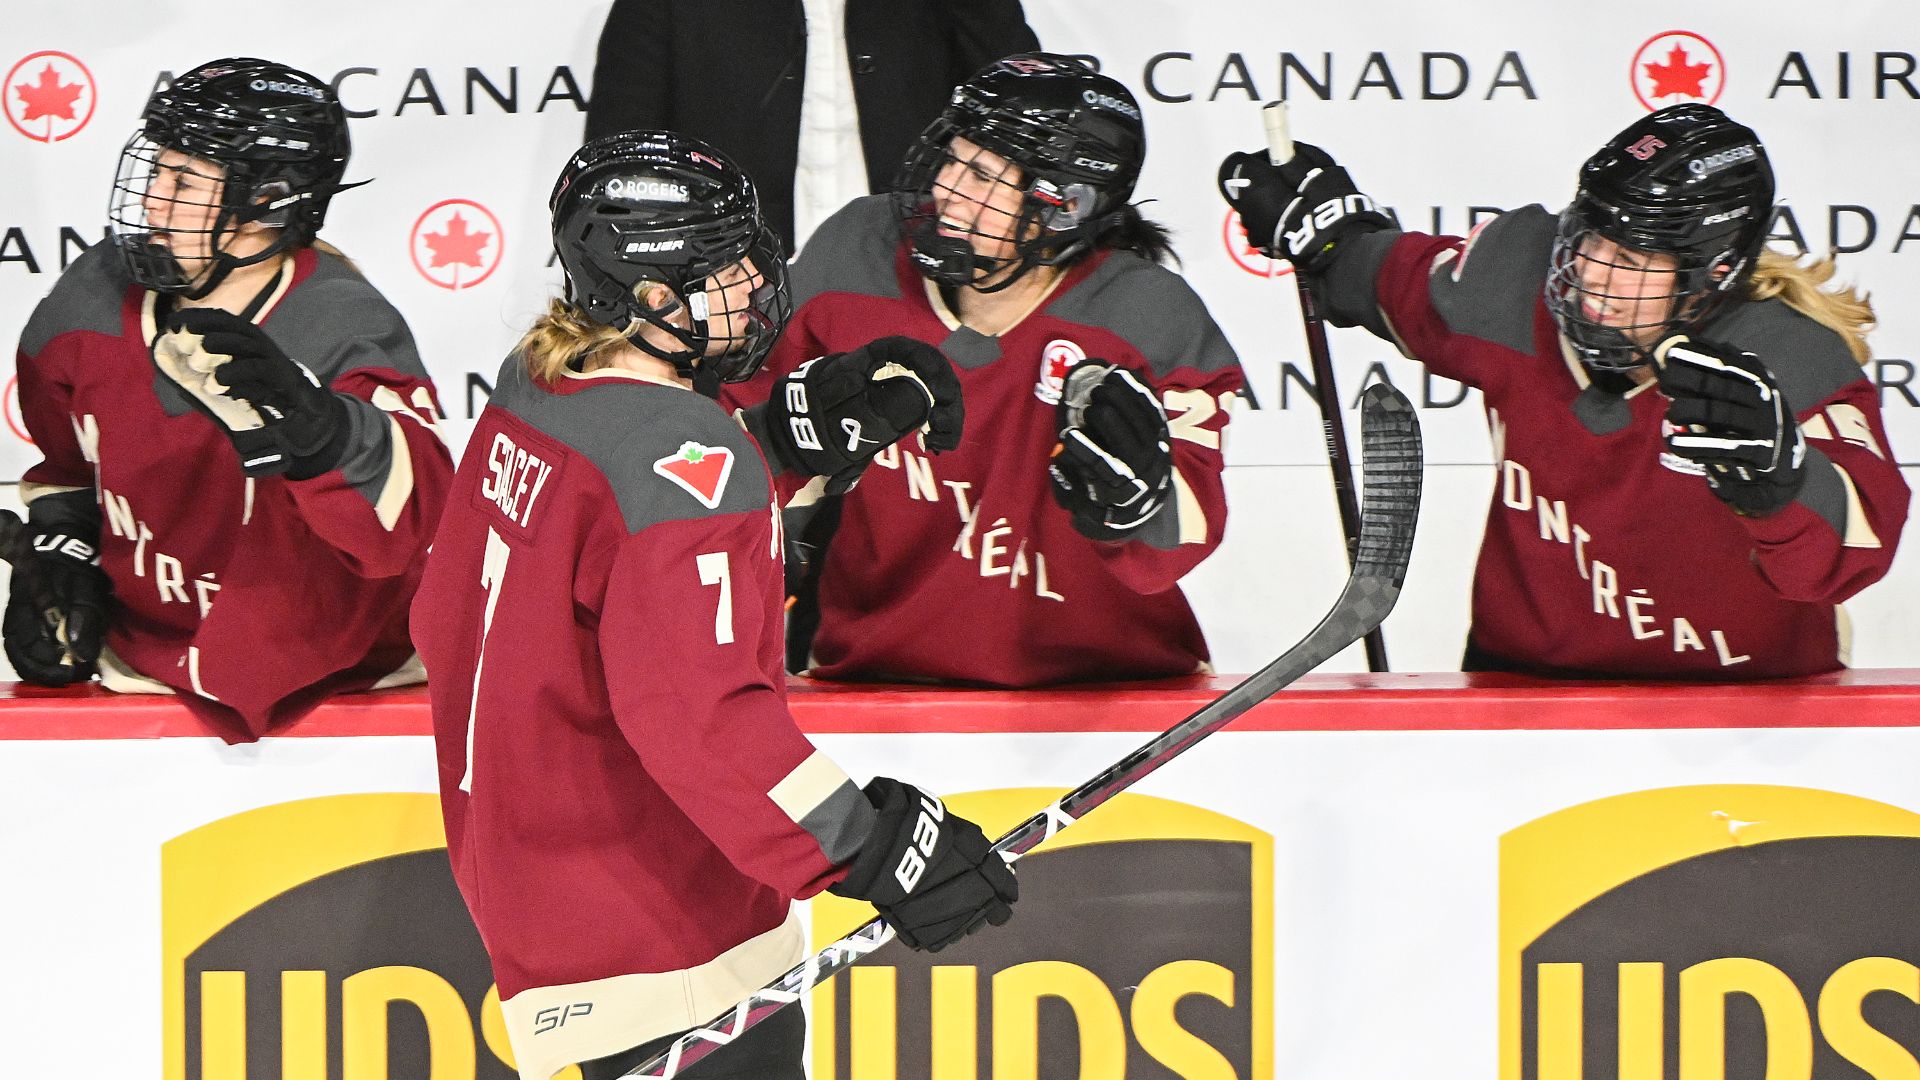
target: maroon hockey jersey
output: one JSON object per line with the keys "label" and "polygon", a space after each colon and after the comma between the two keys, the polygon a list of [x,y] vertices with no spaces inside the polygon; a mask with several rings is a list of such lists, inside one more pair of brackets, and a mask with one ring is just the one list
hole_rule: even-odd
{"label": "maroon hockey jersey", "polygon": [[[767,365],[780,375],[815,357],[850,350],[884,335],[906,335],[934,344],[955,364],[968,417],[961,447],[934,458],[910,438],[882,453],[848,496],[821,574],[810,673],[819,677],[962,681],[1005,687],[1188,674],[1203,668],[1208,648],[1177,581],[1219,545],[1226,518],[1221,449],[1230,403],[1245,383],[1237,358],[1197,295],[1177,275],[1128,252],[1101,252],[1073,266],[1033,313],[996,338],[960,325],[934,288],[910,266],[886,195],[857,200],[820,226],[792,268],[797,310]],[[1058,439],[1057,404],[1067,370],[1088,359],[1120,363],[1142,376],[1158,393],[1169,417],[1175,466],[1174,494],[1147,526],[1124,543],[1097,542],[1079,534],[1052,494],[1046,466]],[[763,399],[771,380],[755,379],[728,397],[735,405]]]}
{"label": "maroon hockey jersey", "polygon": [[356,272],[334,255],[307,248],[286,263],[279,284],[256,322],[331,388],[354,396],[349,448],[338,469],[309,480],[247,478],[228,439],[149,359],[156,295],[130,283],[112,246],[101,243],[78,258],[37,308],[21,337],[17,361],[22,416],[44,458],[23,476],[23,499],[57,490],[94,489],[102,506],[101,565],[113,582],[115,602],[102,667],[159,690],[169,687],[229,741],[246,741],[298,716],[334,692],[367,688],[411,662],[406,611],[452,474],[452,460],[437,430],[438,402],[401,315]]}
{"label": "maroon hockey jersey", "polygon": [[[567,378],[551,389],[532,382],[517,355],[508,359],[467,446],[414,609],[415,636],[428,669],[446,829],[455,876],[490,954],[522,1075],[608,1054],[707,1020],[799,960],[802,940],[788,904],[835,881],[873,825],[866,797],[797,730],[786,708],[782,664],[783,578],[778,518],[763,456],[747,434],[707,398],[615,369]],[[541,1013],[593,1003],[559,1030]]]}
{"label": "maroon hockey jersey", "polygon": [[1875,391],[1838,335],[1778,301],[1739,304],[1695,335],[1755,352],[1778,381],[1808,440],[1805,484],[1795,503],[1765,519],[1739,516],[1712,494],[1702,477],[1663,464],[1666,399],[1651,382],[1622,395],[1594,386],[1564,346],[1542,296],[1556,219],[1537,205],[1489,221],[1468,240],[1387,231],[1367,236],[1344,252],[1326,282],[1330,310],[1343,324],[1362,323],[1441,375],[1481,389],[1485,398],[1498,473],[1473,585],[1471,640],[1478,650],[1516,667],[1562,673],[1743,679],[1832,671],[1846,664],[1847,633],[1839,603],[1886,573],[1906,517],[1909,494],[1888,446]]}

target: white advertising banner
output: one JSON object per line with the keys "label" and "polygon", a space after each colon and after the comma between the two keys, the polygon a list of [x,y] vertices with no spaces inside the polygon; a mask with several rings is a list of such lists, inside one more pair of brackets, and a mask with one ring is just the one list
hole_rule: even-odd
{"label": "white advertising banner", "polygon": [[[1881,319],[1869,375],[1878,382],[1895,455],[1920,462],[1920,142],[1902,136],[1920,122],[1920,48],[1910,0],[1865,0],[1811,10],[1793,0],[1710,0],[1692,5],[1626,0],[1597,9],[1497,0],[1461,6],[1378,0],[1323,5],[1155,0],[1029,0],[1026,14],[1046,47],[1087,56],[1133,89],[1144,107],[1150,150],[1139,192],[1150,216],[1172,226],[1184,269],[1242,355],[1259,408],[1236,417],[1228,445],[1234,522],[1223,549],[1189,584],[1222,670],[1247,670],[1263,653],[1252,628],[1312,619],[1315,582],[1339,579],[1340,549],[1292,280],[1239,241],[1213,183],[1223,153],[1259,145],[1258,103],[1283,95],[1292,101],[1295,136],[1326,147],[1408,228],[1459,233],[1498,209],[1567,199],[1578,164],[1607,137],[1655,106],[1710,101],[1761,132],[1777,167],[1781,208],[1771,234],[1782,250],[1843,253],[1841,276],[1871,290]],[[132,4],[102,0],[7,0],[0,59],[7,122],[0,130],[0,334],[14,335],[57,274],[86,245],[100,241],[113,164],[150,91],[174,73],[221,54],[268,55],[330,79],[354,117],[351,180],[375,181],[336,200],[324,235],[355,258],[409,319],[450,418],[449,435],[460,444],[505,352],[554,288],[544,204],[554,175],[579,138],[605,3],[336,1],[322,7],[213,0]],[[1432,511],[1403,608],[1387,628],[1398,670],[1451,670],[1464,640],[1467,586],[1492,477],[1490,445],[1477,395],[1437,378],[1362,331],[1332,333],[1339,391],[1348,413],[1363,381],[1389,378],[1422,407]],[[1909,556],[1854,607],[1857,665],[1920,664],[1920,563]],[[0,477],[13,477],[34,460],[9,387]],[[727,57],[714,56],[714,93],[728,92]],[[1359,668],[1357,649],[1333,666]]]}
{"label": "white advertising banner", "polygon": [[[1910,902],[1920,883],[1920,800],[1906,764],[1920,754],[1920,732],[1907,728],[1792,730],[1223,732],[1022,863],[1023,898],[1011,923],[933,957],[883,953],[813,1001],[815,1080],[1154,1075],[1332,1080],[1403,1076],[1466,1080],[1677,1075],[1722,1055],[1729,1075],[1761,1075],[1760,1058],[1814,1063],[1772,1076],[1911,1076],[1920,1042],[1912,1011],[1920,952]],[[422,737],[272,739],[240,748],[200,739],[7,743],[0,757],[0,843],[10,871],[0,913],[10,928],[0,998],[12,1075],[245,1079],[510,1077],[479,942],[461,919],[439,842],[430,742]],[[855,775],[912,776],[997,830],[1134,748],[1138,733],[821,735],[816,741]],[[848,913],[815,904],[815,935],[849,924]]]}

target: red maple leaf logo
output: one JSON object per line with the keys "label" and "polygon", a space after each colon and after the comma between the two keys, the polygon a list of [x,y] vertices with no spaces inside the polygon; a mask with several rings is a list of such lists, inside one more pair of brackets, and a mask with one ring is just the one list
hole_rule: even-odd
{"label": "red maple leaf logo", "polygon": [[494,235],[487,231],[470,231],[466,219],[456,210],[450,217],[443,231],[439,233],[423,233],[422,238],[433,252],[429,266],[436,268],[456,263],[477,268],[486,266],[480,253]]}
{"label": "red maple leaf logo", "polygon": [[1647,63],[1642,66],[1654,83],[1648,95],[1654,99],[1677,95],[1701,98],[1705,96],[1703,84],[1714,66],[1709,62],[1691,65],[1689,54],[1676,41],[1667,54],[1665,63]]}
{"label": "red maple leaf logo", "polygon": [[48,62],[41,70],[37,81],[17,83],[12,87],[26,107],[20,118],[22,122],[43,118],[76,119],[75,104],[86,86],[82,83],[69,84],[62,82],[52,63]]}
{"label": "red maple leaf logo", "polygon": [[689,441],[683,443],[677,451],[654,462],[653,471],[684,489],[709,509],[717,508],[733,464],[733,453],[725,447],[712,447]]}

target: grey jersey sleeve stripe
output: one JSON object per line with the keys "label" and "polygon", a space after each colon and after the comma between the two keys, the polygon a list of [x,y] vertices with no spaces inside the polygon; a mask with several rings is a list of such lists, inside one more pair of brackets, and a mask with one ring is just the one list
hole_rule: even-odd
{"label": "grey jersey sleeve stripe", "polygon": [[864,196],[851,202],[821,224],[792,263],[789,274],[795,310],[823,292],[836,291],[892,299],[901,297],[895,270],[899,232],[889,195]]}
{"label": "grey jersey sleeve stripe", "polygon": [[1164,379],[1179,367],[1210,374],[1239,364],[1238,358],[1201,298],[1183,278],[1169,270],[1127,251],[1114,251],[1077,286],[1056,296],[1046,307],[1047,313],[1066,321],[1107,330],[1127,341],[1150,362],[1155,379]]}
{"label": "grey jersey sleeve stripe", "polygon": [[1429,293],[1434,308],[1452,332],[1484,340],[1523,353],[1533,352],[1535,316],[1547,276],[1557,224],[1556,217],[1537,204],[1516,209],[1484,223],[1470,238],[1460,255],[1434,267],[1429,279]]}
{"label": "grey jersey sleeve stripe", "polygon": [[768,792],[769,798],[792,820],[812,835],[830,861],[836,864],[851,861],[865,841],[875,823],[875,812],[865,796],[830,758],[816,750]]}

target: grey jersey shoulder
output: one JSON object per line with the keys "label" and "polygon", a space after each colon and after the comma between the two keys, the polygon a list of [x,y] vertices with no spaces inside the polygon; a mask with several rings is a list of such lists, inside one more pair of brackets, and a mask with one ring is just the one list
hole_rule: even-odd
{"label": "grey jersey shoulder", "polygon": [[1854,359],[1842,335],[1777,299],[1741,303],[1697,332],[1700,338],[1725,343],[1755,354],[1779,384],[1787,402],[1796,410],[1806,410],[1833,396],[1843,386],[1867,379],[1864,370]]}
{"label": "grey jersey shoulder", "polygon": [[1108,330],[1132,344],[1151,363],[1155,377],[1163,378],[1178,368],[1191,368],[1208,374],[1239,365],[1239,359],[1200,296],[1181,275],[1129,251],[1115,251],[1074,287],[1048,301],[1045,312],[1063,320]]}
{"label": "grey jersey shoulder", "polygon": [[27,356],[36,356],[55,336],[77,330],[117,335],[121,329],[121,306],[131,282],[117,248],[109,241],[89,246],[56,280],[52,288],[35,308],[21,334],[19,348]]}
{"label": "grey jersey shoulder", "polygon": [[[630,534],[664,522],[770,509],[772,489],[759,451],[745,431],[714,402],[691,391],[653,383],[611,377],[598,379],[589,387],[570,394],[554,394],[533,383],[517,350],[503,363],[489,404],[510,412],[585,458],[606,477]],[[722,458],[718,485],[695,470],[690,484],[674,480],[677,460]],[[712,495],[711,506],[701,492]]]}
{"label": "grey jersey shoulder", "polygon": [[881,194],[856,198],[824,221],[808,239],[789,269],[795,309],[822,292],[833,291],[896,299],[901,295],[895,265],[900,235],[891,195]]}
{"label": "grey jersey shoulder", "polygon": [[1504,213],[1480,226],[1469,237],[1458,255],[1436,261],[1429,275],[1429,294],[1435,309],[1452,332],[1486,340],[1523,353],[1533,350],[1536,311],[1546,283],[1558,218],[1535,203]]}
{"label": "grey jersey shoulder", "polygon": [[372,284],[337,256],[316,249],[316,269],[289,291],[261,325],[289,355],[307,365],[326,383],[357,368],[386,368],[423,381],[429,379],[412,335],[402,315]]}

